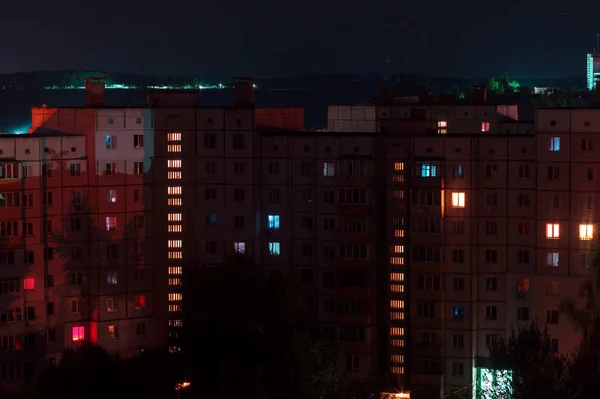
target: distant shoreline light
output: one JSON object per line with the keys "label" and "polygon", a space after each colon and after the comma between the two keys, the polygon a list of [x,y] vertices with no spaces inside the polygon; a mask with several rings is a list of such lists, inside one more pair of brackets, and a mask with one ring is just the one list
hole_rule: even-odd
{"label": "distant shoreline light", "polygon": [[[111,90],[120,89],[128,90],[137,89],[142,89],[175,90],[202,90],[223,89],[227,89],[231,87],[220,83],[215,85],[161,85],[139,86],[120,84],[108,84],[104,87]],[[43,88],[46,90],[82,90],[86,88],[83,86],[63,86],[54,85]],[[256,83],[252,87],[257,88]]]}

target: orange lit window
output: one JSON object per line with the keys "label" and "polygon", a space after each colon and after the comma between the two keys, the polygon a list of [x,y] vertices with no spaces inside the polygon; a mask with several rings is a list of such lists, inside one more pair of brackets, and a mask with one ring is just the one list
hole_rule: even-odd
{"label": "orange lit window", "polygon": [[135,309],[138,309],[145,308],[146,304],[146,299],[145,295],[138,295],[134,297],[135,305]]}
{"label": "orange lit window", "polygon": [[390,303],[390,308],[395,309],[404,309],[404,301],[402,300],[391,300]]}
{"label": "orange lit window", "polygon": [[168,221],[181,221],[182,219],[182,214],[180,213],[169,213],[168,216]]}
{"label": "orange lit window", "polygon": [[560,234],[559,224],[557,223],[547,223],[546,226],[546,237],[549,239],[555,239],[559,238]]}
{"label": "orange lit window", "polygon": [[168,133],[167,138],[168,141],[181,141],[181,133]]}
{"label": "orange lit window", "polygon": [[400,336],[404,336],[404,328],[402,327],[391,327],[390,330],[390,336],[394,336],[395,337]]}
{"label": "orange lit window", "polygon": [[168,168],[181,168],[182,166],[182,160],[178,159],[176,160],[168,160]]}
{"label": "orange lit window", "polygon": [[390,319],[393,320],[404,320],[404,312],[391,312],[390,315]]}
{"label": "orange lit window", "polygon": [[580,240],[592,240],[593,238],[593,231],[594,229],[592,224],[580,224],[579,227],[579,236]]}
{"label": "orange lit window", "polygon": [[529,291],[530,287],[530,283],[529,279],[525,278],[518,281],[518,292],[525,293],[526,293]]}
{"label": "orange lit window", "polygon": [[84,339],[84,327],[82,326],[73,326],[72,329],[72,341],[74,342],[83,341]]}
{"label": "orange lit window", "polygon": [[181,275],[182,273],[182,267],[180,266],[172,266],[168,267],[168,274],[171,275]]}
{"label": "orange lit window", "polygon": [[392,198],[399,199],[403,199],[404,197],[404,190],[392,190]]}
{"label": "orange lit window", "polygon": [[181,279],[179,278],[169,278],[168,281],[168,285],[171,286],[177,286],[181,285]]}
{"label": "orange lit window", "polygon": [[182,172],[180,171],[169,171],[168,174],[168,179],[181,179],[182,177]]}
{"label": "orange lit window", "polygon": [[168,187],[168,194],[171,195],[181,195],[182,193],[182,187],[180,186],[170,186],[172,187]]}
{"label": "orange lit window", "polygon": [[183,296],[182,293],[169,293],[168,296],[168,300],[171,301],[181,301]]}
{"label": "orange lit window", "polygon": [[169,251],[168,254],[168,259],[182,259],[183,257],[182,252],[180,251]]}
{"label": "orange lit window", "polygon": [[181,311],[181,304],[169,304],[168,307],[168,311],[171,312],[177,312]]}
{"label": "orange lit window", "polygon": [[404,291],[404,285],[402,284],[391,284],[390,287],[391,292],[399,293],[403,293]]}
{"label": "orange lit window", "polygon": [[464,208],[465,206],[465,193],[463,192],[453,192],[452,195],[452,206],[456,208]]}
{"label": "orange lit window", "polygon": [[[402,366],[392,366],[390,369],[391,374],[404,374],[405,372],[405,368]],[[403,344],[402,346],[404,346]]]}
{"label": "orange lit window", "polygon": [[404,362],[404,355],[393,354],[391,355],[390,356],[390,360],[392,363],[403,364]]}
{"label": "orange lit window", "polygon": [[490,130],[490,123],[488,122],[482,122],[481,125],[481,131],[484,132],[489,132]]}
{"label": "orange lit window", "polygon": [[391,342],[391,346],[396,347],[404,347],[404,339],[391,339],[390,344]]}
{"label": "orange lit window", "polygon": [[181,248],[182,246],[182,240],[168,240],[168,248]]}
{"label": "orange lit window", "polygon": [[402,162],[395,162],[394,165],[394,170],[397,171],[403,171],[404,169],[404,163]]}
{"label": "orange lit window", "polygon": [[25,278],[23,281],[23,290],[26,291],[34,291],[35,287],[35,282],[34,278]]}
{"label": "orange lit window", "polygon": [[168,206],[182,206],[182,198],[168,198]]}
{"label": "orange lit window", "polygon": [[404,263],[404,258],[400,257],[391,257],[390,260],[390,264],[395,265],[403,265]]}
{"label": "orange lit window", "polygon": [[396,229],[395,231],[394,229],[394,234],[396,238],[400,238],[404,237],[404,230],[402,229]]}
{"label": "orange lit window", "polygon": [[182,225],[174,225],[170,224],[169,226],[168,224],[168,232],[182,232]]}
{"label": "orange lit window", "polygon": [[403,254],[404,252],[404,246],[402,245],[395,245],[394,248],[394,253],[399,254]]}
{"label": "orange lit window", "polygon": [[404,280],[404,273],[392,272],[394,273],[390,273],[390,281],[394,281],[403,282]]}
{"label": "orange lit window", "polygon": [[168,145],[167,148],[167,152],[177,152],[177,153],[181,152],[181,145]]}

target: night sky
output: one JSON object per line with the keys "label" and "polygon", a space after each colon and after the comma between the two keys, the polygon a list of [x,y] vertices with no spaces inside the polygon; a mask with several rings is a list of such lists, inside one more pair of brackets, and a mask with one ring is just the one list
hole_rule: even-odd
{"label": "night sky", "polygon": [[[0,73],[40,70],[78,69],[141,73],[145,74],[196,75],[199,56],[201,75],[206,77],[245,75],[264,78],[289,75],[302,72],[347,72],[358,73],[414,70],[438,76],[486,77],[507,71],[514,77],[542,78],[580,76],[585,75],[585,54],[596,44],[596,33],[600,32],[600,0],[511,0],[504,2],[481,0],[428,0],[410,1],[308,0],[295,2],[283,0],[108,0],[91,2],[76,0],[30,0],[24,1],[4,0],[0,9],[0,35],[3,53],[0,59]],[[389,56],[391,69],[385,64]]]}

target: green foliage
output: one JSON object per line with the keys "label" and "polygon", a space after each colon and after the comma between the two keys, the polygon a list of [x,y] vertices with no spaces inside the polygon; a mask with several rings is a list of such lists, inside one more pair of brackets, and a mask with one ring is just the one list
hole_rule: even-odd
{"label": "green foliage", "polygon": [[482,399],[510,398],[515,399],[534,399],[538,398],[551,399],[559,399],[568,397],[569,393],[568,368],[570,364],[569,360],[553,352],[551,344],[551,337],[546,327],[537,322],[533,322],[517,331],[513,330],[507,338],[500,338],[496,344],[489,347],[489,368],[494,370],[496,381],[513,381],[512,384],[495,384],[491,381],[477,392],[478,397]]}
{"label": "green foliage", "polygon": [[501,94],[506,93],[514,93],[519,92],[521,86],[518,81],[511,81],[507,72],[504,72],[501,77],[497,80],[493,77],[489,79],[488,86],[488,90]]}

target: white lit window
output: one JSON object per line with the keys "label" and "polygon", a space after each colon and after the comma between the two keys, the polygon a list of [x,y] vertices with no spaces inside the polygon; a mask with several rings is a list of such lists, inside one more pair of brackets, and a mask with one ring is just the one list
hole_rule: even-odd
{"label": "white lit window", "polygon": [[234,249],[237,254],[241,254],[241,255],[245,254],[245,243],[243,242],[234,242]]}
{"label": "white lit window", "polygon": [[168,216],[168,221],[181,221],[182,219],[182,214],[180,213],[169,213]]}
{"label": "white lit window", "polygon": [[592,240],[593,238],[593,231],[594,229],[592,224],[580,224],[579,227],[579,236],[580,240]]}
{"label": "white lit window", "polygon": [[445,134],[447,133],[447,129],[448,123],[447,121],[438,121],[437,124],[437,133],[440,134]]}
{"label": "white lit window", "polygon": [[489,132],[490,130],[490,123],[488,122],[482,122],[481,125],[481,131],[484,132]]}
{"label": "white lit window", "polygon": [[559,253],[557,252],[551,252],[547,254],[547,265],[553,267],[558,267],[559,265]]}
{"label": "white lit window", "polygon": [[110,203],[116,203],[117,201],[117,190],[111,189],[107,191],[107,201]]}
{"label": "white lit window", "polygon": [[107,216],[105,219],[105,228],[107,231],[111,231],[116,230],[117,226],[117,218],[114,216]]}
{"label": "white lit window", "polygon": [[168,160],[168,168],[181,168],[182,166],[182,160],[178,159],[174,160]]}
{"label": "white lit window", "polygon": [[558,223],[547,223],[546,226],[546,237],[549,239],[554,239],[559,238],[560,234],[560,230],[559,225]]}
{"label": "white lit window", "polygon": [[335,176],[335,164],[332,162],[326,162],[324,163],[323,172],[323,176],[326,177],[330,177]]}
{"label": "white lit window", "polygon": [[167,140],[170,141],[181,141],[181,133],[168,133],[167,136]]}
{"label": "white lit window", "polygon": [[107,284],[112,285],[114,285],[118,283],[118,271],[108,271],[107,274]]}
{"label": "white lit window", "polygon": [[168,188],[168,195],[181,195],[182,193],[182,187],[180,186],[171,186],[169,187]]}
{"label": "white lit window", "polygon": [[182,240],[168,240],[168,248],[182,248]]}
{"label": "white lit window", "polygon": [[453,192],[452,195],[452,206],[458,208],[464,208],[465,206],[465,193],[461,192]]}

